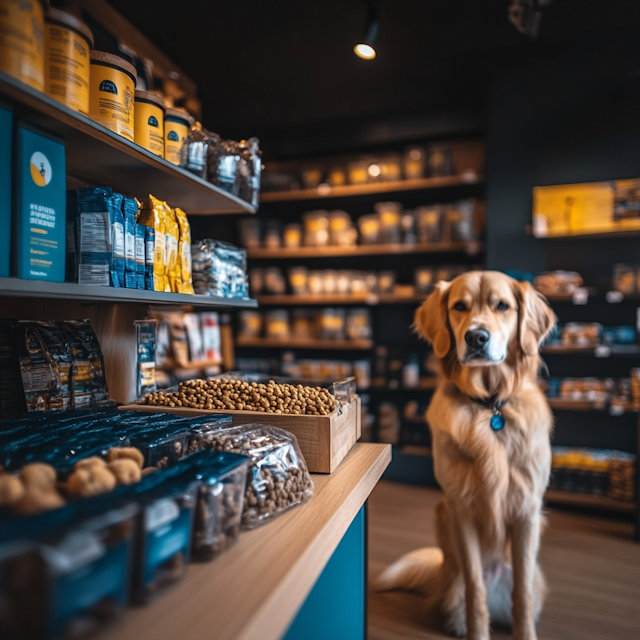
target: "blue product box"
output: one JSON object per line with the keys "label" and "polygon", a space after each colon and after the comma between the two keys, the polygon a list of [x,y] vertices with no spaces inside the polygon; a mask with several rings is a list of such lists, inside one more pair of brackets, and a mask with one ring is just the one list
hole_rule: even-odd
{"label": "blue product box", "polygon": [[66,258],[66,172],[65,149],[63,142],[50,134],[41,132],[23,121],[18,121],[16,140],[14,231],[14,274],[23,279],[64,282]]}
{"label": "blue product box", "polygon": [[11,186],[12,164],[12,112],[6,108],[0,106],[0,228],[2,232],[0,236],[0,277],[8,277],[10,273],[11,219]]}

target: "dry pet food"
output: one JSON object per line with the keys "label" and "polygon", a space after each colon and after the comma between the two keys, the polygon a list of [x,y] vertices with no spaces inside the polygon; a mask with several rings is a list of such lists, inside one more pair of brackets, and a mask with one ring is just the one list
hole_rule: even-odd
{"label": "dry pet food", "polygon": [[263,424],[250,424],[237,427],[215,430],[203,436],[205,445],[219,451],[242,454],[250,457],[252,462],[247,474],[247,485],[245,491],[242,524],[244,528],[252,528],[309,499],[313,493],[313,483],[294,435],[272,426]]}
{"label": "dry pet food", "polygon": [[330,392],[320,387],[314,388],[300,385],[278,384],[272,380],[267,384],[223,378],[210,380],[192,380],[180,383],[177,392],[155,392],[147,395],[144,400],[146,405],[167,406],[183,406],[198,409],[214,410],[219,409],[253,411],[269,413],[304,415],[328,415],[336,408],[337,402]]}

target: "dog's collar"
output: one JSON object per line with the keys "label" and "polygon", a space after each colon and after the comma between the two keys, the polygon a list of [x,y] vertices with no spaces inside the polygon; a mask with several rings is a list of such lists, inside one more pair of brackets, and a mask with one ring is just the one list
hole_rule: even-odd
{"label": "dog's collar", "polygon": [[505,405],[509,398],[498,401],[496,394],[490,397],[480,398],[472,396],[468,396],[471,400],[489,409],[492,413],[490,420],[490,426],[492,430],[499,431],[503,429],[505,425],[505,419],[500,409]]}

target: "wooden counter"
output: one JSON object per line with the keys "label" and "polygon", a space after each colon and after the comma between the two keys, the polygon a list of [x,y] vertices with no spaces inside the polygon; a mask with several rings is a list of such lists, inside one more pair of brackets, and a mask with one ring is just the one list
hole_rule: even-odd
{"label": "wooden counter", "polygon": [[278,640],[286,630],[350,525],[392,459],[390,445],[357,443],[335,472],[329,475],[314,475],[315,494],[308,503],[255,530],[242,533],[238,543],[214,562],[206,564],[192,564],[184,581],[146,608],[128,610],[121,624],[102,637],[117,640]]}

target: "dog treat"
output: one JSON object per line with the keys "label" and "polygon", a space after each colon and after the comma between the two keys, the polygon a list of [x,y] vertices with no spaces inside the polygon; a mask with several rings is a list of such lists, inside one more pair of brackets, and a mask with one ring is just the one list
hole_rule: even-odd
{"label": "dog treat", "polygon": [[214,410],[219,409],[253,411],[269,413],[301,415],[328,415],[336,408],[337,402],[330,392],[320,387],[313,388],[300,385],[278,384],[272,380],[267,384],[222,378],[210,380],[191,380],[180,384],[177,392],[154,392],[145,397],[144,404],[175,407],[180,406],[198,409]]}
{"label": "dog treat", "polygon": [[131,447],[114,447],[109,450],[106,457],[108,462],[111,462],[122,459],[128,459],[132,460],[137,464],[139,468],[142,468],[144,464],[144,458],[142,453],[137,448]]}
{"label": "dog treat", "polygon": [[77,461],[74,466],[74,470],[83,469],[88,469],[96,467],[104,468],[106,466],[106,462],[101,458],[97,456],[93,456]]}
{"label": "dog treat", "polygon": [[118,485],[128,485],[138,482],[141,478],[141,470],[136,461],[129,459],[123,458],[114,461],[107,464],[107,469],[115,476]]}
{"label": "dog treat", "polygon": [[12,506],[22,498],[25,492],[25,488],[23,483],[18,477],[8,474],[3,474],[0,478],[0,507]]}
{"label": "dog treat", "polygon": [[70,496],[77,497],[88,497],[111,491],[115,488],[117,481],[113,473],[106,467],[93,466],[86,468],[81,468],[74,471],[69,477],[67,484],[67,490]]}
{"label": "dog treat", "polygon": [[32,463],[23,467],[20,474],[21,479],[27,488],[49,488],[55,485],[57,478],[56,470],[51,465],[40,463]]}
{"label": "dog treat", "polygon": [[246,455],[251,458],[252,462],[247,475],[242,522],[243,527],[250,528],[257,526],[292,507],[309,499],[313,493],[313,483],[294,435],[272,426],[263,424],[250,424],[237,427],[215,430],[203,436],[205,445],[216,450]]}
{"label": "dog treat", "polygon": [[63,506],[65,502],[54,486],[27,486],[23,495],[13,506],[14,510],[23,514],[33,514]]}

